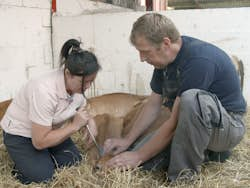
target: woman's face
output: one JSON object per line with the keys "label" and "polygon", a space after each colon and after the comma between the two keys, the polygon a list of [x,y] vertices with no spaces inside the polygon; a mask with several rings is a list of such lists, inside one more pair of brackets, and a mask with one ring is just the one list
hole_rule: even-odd
{"label": "woman's face", "polygon": [[84,77],[84,81],[82,76],[71,75],[70,72],[68,75],[67,72],[65,76],[66,78],[66,89],[69,94],[80,93],[82,93],[82,86],[83,88],[83,92],[84,92],[89,88],[90,88],[93,81],[95,80],[97,73],[94,73],[90,75]]}

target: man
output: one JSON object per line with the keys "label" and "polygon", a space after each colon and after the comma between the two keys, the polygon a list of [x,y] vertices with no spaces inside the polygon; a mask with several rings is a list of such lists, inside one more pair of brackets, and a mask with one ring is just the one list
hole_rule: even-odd
{"label": "man", "polygon": [[[152,93],[147,103],[139,116],[130,132],[124,138],[118,139],[109,139],[105,141],[105,152],[112,152],[117,155],[109,161],[107,165],[111,167],[125,167],[123,166],[135,167],[147,161],[158,154],[171,143],[170,161],[168,167],[168,177],[170,181],[176,180],[178,176],[183,177],[190,177],[195,174],[200,172],[201,164],[206,160],[211,160],[209,157],[213,156],[225,158],[217,160],[224,161],[228,156],[218,154],[226,154],[239,143],[245,132],[245,127],[243,121],[243,115],[246,111],[246,104],[241,92],[239,79],[235,69],[229,57],[224,51],[213,45],[197,39],[185,36],[181,36],[172,21],[160,14],[156,13],[149,13],[140,17],[133,25],[130,37],[131,42],[139,52],[141,60],[146,62],[154,66],[154,70],[151,82]],[[138,149],[133,151],[126,151],[128,148],[151,123],[156,118],[162,104],[168,106],[171,110],[171,116],[145,144]]]}

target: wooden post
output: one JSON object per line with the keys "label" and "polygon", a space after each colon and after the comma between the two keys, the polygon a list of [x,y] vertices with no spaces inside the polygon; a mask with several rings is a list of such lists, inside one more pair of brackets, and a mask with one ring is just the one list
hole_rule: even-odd
{"label": "wooden post", "polygon": [[153,0],[153,10],[155,11],[166,10],[167,8],[168,0]]}

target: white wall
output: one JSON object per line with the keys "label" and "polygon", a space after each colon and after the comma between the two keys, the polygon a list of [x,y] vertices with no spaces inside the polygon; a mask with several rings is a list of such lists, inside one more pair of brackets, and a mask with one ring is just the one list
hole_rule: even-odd
{"label": "white wall", "polygon": [[0,73],[0,101],[13,97],[22,84],[31,77],[41,73],[48,69],[51,69],[52,65],[51,44],[50,40],[51,34],[50,11],[50,0],[0,0]]}
{"label": "white wall", "polygon": [[[0,0],[0,60],[0,101],[2,101],[14,97],[19,88],[29,79],[45,72],[53,68],[52,56],[51,35],[51,0]],[[70,17],[81,14],[93,14],[97,12],[108,12],[131,11],[131,10],[113,6],[108,4],[86,0],[57,0],[57,15]],[[87,29],[85,28],[81,28],[84,30],[79,30],[80,34]],[[64,35],[63,29],[60,34]],[[91,19],[89,23],[91,25]]]}
{"label": "white wall", "polygon": [[[85,48],[93,48],[98,57],[103,69],[99,74],[95,84],[95,91],[92,89],[90,94],[100,94],[119,91],[142,94],[150,93],[149,82],[151,78],[152,68],[145,63],[140,63],[138,53],[135,49],[129,42],[129,36],[132,25],[135,20],[145,12],[129,12],[124,13],[108,13],[84,15],[69,17],[53,16],[53,34],[55,57],[56,62],[62,43],[66,40],[73,37],[82,39]],[[250,85],[246,83],[250,81],[250,23],[247,19],[250,19],[250,8],[235,8],[233,9],[216,9],[194,10],[174,10],[161,13],[172,19],[176,24],[182,34],[193,36],[213,43],[226,51],[230,54],[234,54],[241,58],[245,64],[245,76],[244,95],[250,101]]]}
{"label": "white wall", "polygon": [[[58,57],[60,48],[65,40],[74,37],[81,37],[86,49],[93,49],[97,55],[103,68],[98,77],[95,84],[95,88],[91,89],[88,95],[97,95],[105,93],[121,91],[142,94],[146,94],[150,93],[149,82],[151,78],[152,68],[145,63],[140,63],[137,51],[130,44],[128,39],[132,24],[137,18],[146,12],[134,12],[130,10],[101,3],[84,0],[61,0],[57,2],[57,12],[53,19],[54,66],[58,66]],[[50,0],[0,0],[0,21],[1,25],[0,34],[0,101],[13,97],[22,84],[32,77],[45,72],[53,67],[52,62],[51,43]],[[248,83],[250,79],[250,23],[248,20],[250,17],[250,8],[236,8],[234,9],[183,10],[162,12],[173,20],[183,34],[191,35],[213,43],[230,53],[235,54],[242,59],[245,64],[245,77],[244,94],[250,102],[250,86]]]}

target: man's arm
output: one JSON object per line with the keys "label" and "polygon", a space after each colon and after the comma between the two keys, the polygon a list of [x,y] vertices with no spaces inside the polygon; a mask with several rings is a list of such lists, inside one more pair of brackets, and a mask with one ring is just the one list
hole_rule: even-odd
{"label": "man's arm", "polygon": [[177,125],[178,120],[179,108],[180,99],[178,96],[175,100],[170,118],[165,122],[163,124],[157,131],[156,133],[143,147],[139,148],[138,152],[139,156],[141,162],[144,162],[148,160],[154,156],[162,150],[168,145],[172,138]]}
{"label": "man's arm", "polygon": [[158,116],[161,109],[162,101],[161,95],[152,92],[147,102],[134,123],[131,130],[129,131],[128,135],[125,136],[126,139],[130,140],[131,144],[132,143],[149,127]]}
{"label": "man's arm", "polygon": [[140,148],[136,151],[128,151],[120,154],[114,157],[105,164],[109,167],[135,167],[148,160],[157,154],[165,148],[169,143],[173,136],[176,128],[178,119],[179,109],[180,98],[178,96],[175,100],[171,115],[169,119],[165,122],[163,124],[157,131],[155,135],[146,143]]}
{"label": "man's arm", "polygon": [[104,144],[104,147],[105,153],[109,153],[113,152],[113,154],[117,154],[127,149],[152,123],[157,117],[161,109],[162,101],[161,95],[160,95],[156,93],[152,92],[147,102],[140,113],[133,125],[132,128],[127,135],[123,138],[119,138],[119,139],[115,138],[111,138],[106,140]]}

